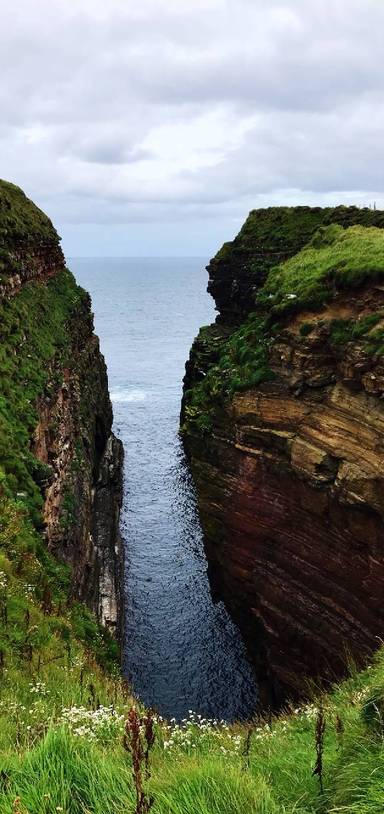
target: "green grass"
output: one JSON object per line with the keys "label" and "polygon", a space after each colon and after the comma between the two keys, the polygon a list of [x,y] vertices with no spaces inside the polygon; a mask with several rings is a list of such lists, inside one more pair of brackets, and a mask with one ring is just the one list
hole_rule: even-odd
{"label": "green grass", "polygon": [[356,320],[348,319],[334,319],[329,322],[331,343],[335,345],[342,345],[347,342],[362,339],[367,342],[369,348],[373,345],[376,340],[383,341],[381,328],[374,332],[373,328],[384,318],[384,313],[376,312],[362,317]]}
{"label": "green grass", "polygon": [[257,298],[258,303],[270,309],[274,315],[310,307],[318,307],[326,303],[334,296],[335,290],[356,288],[366,281],[383,278],[384,272],[384,233],[382,229],[353,226],[345,230],[340,226],[334,224],[327,227],[322,227],[303,250],[271,271],[266,282]]}
{"label": "green grass", "polygon": [[16,241],[22,241],[25,248],[31,241],[35,244],[42,240],[54,239],[57,244],[57,234],[50,220],[24,193],[19,187],[9,182],[0,179],[0,241],[2,245],[10,245]]}
{"label": "green grass", "polygon": [[[342,810],[345,814],[382,814],[384,806],[384,729],[382,715],[384,704],[384,652],[380,649],[371,667],[360,673],[355,673],[331,692],[306,705],[290,709],[269,721],[254,721],[248,757],[243,754],[249,725],[207,721],[195,715],[178,724],[157,719],[155,745],[151,753],[151,777],[146,787],[154,799],[153,811],[159,814],[242,814],[247,811],[268,814],[325,814]],[[48,814],[61,808],[68,814],[121,814],[135,811],[130,755],[122,748],[122,737],[125,715],[132,702],[124,693],[118,680],[109,680],[78,650],[61,668],[55,662],[42,666],[39,675],[26,671],[23,676],[10,670],[3,681],[0,692],[0,814],[11,812],[16,797],[21,814]],[[326,721],[323,760],[323,795],[313,772],[315,761],[315,729],[320,702],[323,707]]]}

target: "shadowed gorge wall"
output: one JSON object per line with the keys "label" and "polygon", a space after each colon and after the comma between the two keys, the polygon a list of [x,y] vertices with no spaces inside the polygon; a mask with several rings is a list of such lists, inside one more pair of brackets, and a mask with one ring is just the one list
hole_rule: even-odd
{"label": "shadowed gorge wall", "polygon": [[122,447],[111,431],[112,413],[105,365],[93,327],[89,295],[79,287],[66,267],[58,236],[49,219],[14,185],[0,181],[0,366],[1,388],[0,411],[0,486],[2,495],[16,502],[21,512],[25,512],[44,536],[49,550],[60,560],[71,567],[71,597],[84,601],[96,614],[99,620],[115,631],[120,624],[120,587],[121,549],[119,531],[119,514],[121,501]]}
{"label": "shadowed gorge wall", "polygon": [[383,547],[384,373],[384,213],[343,207],[323,210],[301,207],[253,211],[234,243],[226,244],[209,266],[209,291],[214,294],[220,312],[216,324],[200,331],[187,362],[182,413],[183,435],[197,489],[212,583],[239,625],[258,671],[265,700],[279,702],[288,695],[302,695],[309,677],[332,680],[343,672],[350,656],[360,664],[377,647],[384,630],[384,616],[381,602],[384,571]]}

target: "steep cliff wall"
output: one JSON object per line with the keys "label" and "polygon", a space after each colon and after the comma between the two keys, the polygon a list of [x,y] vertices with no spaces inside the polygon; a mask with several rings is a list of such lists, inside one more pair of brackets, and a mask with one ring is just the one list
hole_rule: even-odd
{"label": "steep cliff wall", "polygon": [[376,648],[384,632],[382,597],[384,578],[384,407],[384,252],[383,213],[355,208],[328,210],[300,208],[253,211],[234,244],[227,244],[209,266],[210,288],[221,311],[216,325],[202,329],[193,347],[186,371],[182,416],[183,434],[197,488],[212,582],[240,626],[259,673],[262,687],[273,701],[304,692],[308,676],[331,680],[342,673],[350,657],[360,663]]}
{"label": "steep cliff wall", "polygon": [[58,236],[50,221],[16,186],[0,181],[0,487],[3,493],[25,511],[45,538],[49,551],[71,568],[71,596],[86,603],[96,614],[99,620],[114,630],[119,625],[121,556],[119,530],[119,514],[121,499],[122,446],[111,432],[112,415],[105,364],[93,328],[89,296],[79,287],[66,267]]}

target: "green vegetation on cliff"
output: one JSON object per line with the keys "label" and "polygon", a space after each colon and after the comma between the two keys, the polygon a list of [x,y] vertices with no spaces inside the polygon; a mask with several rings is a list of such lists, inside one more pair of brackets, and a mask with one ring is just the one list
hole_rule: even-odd
{"label": "green vegetation on cliff", "polygon": [[335,290],[356,288],[368,280],[381,279],[384,275],[384,233],[382,229],[353,226],[345,230],[340,226],[333,224],[318,231],[304,249],[286,262],[272,269],[256,299],[257,305],[263,305],[271,310],[272,314],[282,314],[288,311],[321,307],[334,296]]}
{"label": "green vegetation on cliff", "polygon": [[23,192],[20,188],[13,184],[0,179],[0,241],[2,248],[6,245],[11,246],[19,242],[26,246],[31,242],[35,243],[44,240],[57,240],[57,234],[50,220]]}
{"label": "green vegetation on cliff", "polygon": [[9,495],[18,498],[26,506],[37,525],[42,502],[39,479],[49,477],[49,470],[44,471],[44,465],[39,463],[30,451],[30,441],[37,424],[37,400],[52,395],[57,384],[56,379],[62,369],[70,364],[71,340],[69,330],[70,322],[87,296],[83,290],[77,286],[70,272],[64,269],[45,284],[30,282],[17,295],[0,302],[0,463],[4,475],[3,486]]}
{"label": "green vegetation on cliff", "polygon": [[58,242],[58,236],[49,218],[30,200],[26,196],[20,188],[13,184],[0,179],[0,285],[5,282],[8,275],[17,273],[34,263],[31,254],[33,250],[39,254],[42,248],[47,248],[55,252],[62,258],[62,254]]}
{"label": "green vegetation on cliff", "polygon": [[307,245],[319,228],[337,224],[344,229],[354,225],[384,228],[384,212],[366,208],[348,207],[340,206],[333,208],[299,206],[295,207],[272,207],[251,211],[241,230],[234,240],[225,244],[208,266],[209,277],[208,290],[214,298],[220,314],[219,321],[237,326],[254,310],[254,300],[256,289],[261,287],[272,269],[297,254]]}
{"label": "green vegetation on cliff", "polygon": [[[57,378],[65,367],[72,363],[69,356],[71,346],[69,325],[87,295],[76,284],[69,271],[61,271],[45,284],[30,282],[15,296],[0,302],[0,528],[0,574],[4,583],[0,591],[3,608],[0,644],[0,662],[4,668],[15,660],[23,664],[26,658],[35,664],[60,649],[64,657],[71,636],[78,634],[90,643],[97,640],[98,627],[86,609],[80,612],[67,606],[69,579],[68,569],[57,563],[47,552],[41,537],[42,488],[52,476],[51,468],[37,460],[31,452],[31,439],[38,420],[37,401],[51,396],[57,386]],[[109,658],[107,650],[117,651],[104,633],[105,645],[96,647],[100,658]],[[43,609],[48,605],[49,614]]]}
{"label": "green vegetation on cliff", "polygon": [[[108,668],[116,669],[117,647],[107,632],[100,628],[91,614],[85,607],[69,601],[70,581],[68,568],[57,562],[47,550],[42,533],[43,490],[53,477],[52,468],[34,457],[32,440],[38,420],[38,402],[49,402],[62,380],[64,370],[71,367],[72,323],[84,309],[89,310],[89,296],[77,286],[71,273],[59,265],[56,274],[44,282],[28,280],[17,290],[0,298],[0,673],[2,693],[15,692],[15,687],[23,684],[23,676],[32,680],[51,663],[60,669],[78,653],[92,661],[96,658]],[[58,251],[58,238],[49,220],[16,187],[2,182],[0,186],[0,224],[1,248],[6,253],[16,239],[27,239],[32,248],[48,235]],[[2,725],[7,721],[8,705],[2,707]],[[28,261],[23,257],[23,264],[28,268]]]}
{"label": "green vegetation on cliff", "polygon": [[[279,227],[275,209],[252,213],[234,243],[226,245],[209,266],[210,284],[220,313],[216,325],[200,330],[186,369],[183,420],[212,560],[212,570],[217,566],[229,607],[240,608],[247,633],[247,617],[257,616],[266,632],[267,649],[275,649],[276,667],[303,668],[319,670],[322,634],[325,660],[332,669],[338,648],[330,645],[335,622],[328,609],[335,604],[340,620],[340,650],[350,642],[357,657],[363,654],[354,636],[370,604],[369,591],[359,590],[374,574],[380,595],[381,554],[375,547],[381,533],[370,529],[370,509],[358,492],[359,454],[363,467],[370,454],[362,433],[381,421],[383,330],[384,213],[355,209],[317,210],[318,228],[311,235],[306,213],[302,211],[306,246],[287,242],[287,256],[271,262],[270,249],[278,244],[283,255],[284,233],[301,212],[281,209]],[[249,764],[252,777],[265,783],[270,796],[263,799],[261,790],[252,810],[270,812],[378,814],[384,810],[383,757],[383,679],[384,655],[382,647],[366,671],[354,674],[328,694],[269,723],[255,733]],[[358,499],[349,501],[347,489],[337,491],[342,481],[340,462],[351,468],[351,490],[356,489]],[[379,605],[372,603],[372,648],[381,623]],[[329,468],[322,483],[316,479],[320,449]],[[324,517],[324,551],[320,551],[315,516]],[[349,440],[355,432],[361,448],[350,456]],[[338,523],[347,529],[345,548],[336,530]],[[231,409],[236,391],[251,391]],[[371,479],[380,490],[380,462]],[[270,235],[259,238],[269,218]],[[251,648],[257,637],[251,627],[248,642]],[[356,422],[354,396],[362,411]],[[362,526],[353,530],[354,511]],[[380,451],[380,429],[374,447]],[[351,612],[351,628],[343,624]],[[327,398],[335,409],[327,413]],[[364,626],[361,640],[370,633]],[[376,552],[375,565],[371,565],[372,552]],[[338,606],[342,592],[347,600]]]}
{"label": "green vegetation on cliff", "polygon": [[[209,367],[203,379],[186,393],[186,401],[184,409],[184,423],[182,427],[182,431],[191,423],[201,432],[208,432],[211,428],[211,415],[217,406],[221,405],[232,396],[235,392],[256,387],[263,382],[273,378],[273,374],[268,363],[268,350],[271,340],[266,327],[266,320],[256,315],[250,315],[239,329],[235,331],[227,340],[222,342],[217,350],[217,357],[214,364]],[[200,346],[205,344],[209,348],[212,342],[212,335],[208,327],[201,329],[197,340]]]}

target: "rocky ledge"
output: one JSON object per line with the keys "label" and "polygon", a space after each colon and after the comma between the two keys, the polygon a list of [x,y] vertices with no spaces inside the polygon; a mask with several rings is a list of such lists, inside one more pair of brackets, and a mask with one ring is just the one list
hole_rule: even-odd
{"label": "rocky ledge", "polygon": [[44,536],[49,550],[71,568],[71,597],[85,602],[112,631],[119,632],[121,621],[121,565],[122,559],[119,523],[122,488],[122,446],[112,433],[112,410],[109,397],[106,367],[93,326],[90,298],[77,284],[66,267],[58,236],[50,220],[16,186],[2,181],[0,185],[0,274],[1,344],[4,354],[0,360],[2,390],[0,438],[0,485],[23,504]]}
{"label": "rocky ledge", "polygon": [[331,210],[300,208],[253,211],[235,242],[226,245],[208,267],[211,290],[221,311],[215,325],[202,329],[193,346],[186,371],[182,413],[182,431],[197,489],[212,585],[240,627],[259,675],[262,701],[275,704],[306,693],[310,679],[327,682],[343,674],[351,660],[361,665],[384,636],[383,586],[384,582],[384,239],[382,212],[341,207]]}

